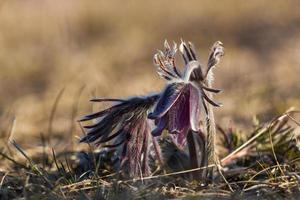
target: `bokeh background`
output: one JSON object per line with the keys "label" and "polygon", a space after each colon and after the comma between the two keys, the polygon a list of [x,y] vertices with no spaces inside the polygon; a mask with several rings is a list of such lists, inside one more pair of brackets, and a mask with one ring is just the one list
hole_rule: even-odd
{"label": "bokeh background", "polygon": [[300,3],[296,1],[259,0],[247,1],[202,1],[136,1],[40,0],[2,0],[0,4],[0,121],[1,139],[14,139],[27,148],[40,143],[40,136],[52,135],[58,145],[76,144],[77,140],[74,136],[81,136],[81,131],[76,121],[79,117],[101,107],[101,105],[92,105],[88,100],[94,96],[127,97],[125,96],[141,95],[160,90],[165,82],[158,77],[152,59],[157,49],[161,49],[165,39],[179,42],[181,38],[194,43],[203,63],[206,63],[211,45],[218,40],[223,42],[226,50],[225,55],[215,73],[215,86],[225,91],[215,98],[225,106],[216,110],[217,122],[225,128],[233,125],[242,129],[251,128],[253,115],[264,121],[268,120],[292,106],[300,108]]}

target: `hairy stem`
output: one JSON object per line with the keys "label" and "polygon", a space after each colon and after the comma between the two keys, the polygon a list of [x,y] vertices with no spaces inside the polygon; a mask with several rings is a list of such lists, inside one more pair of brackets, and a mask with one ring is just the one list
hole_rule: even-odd
{"label": "hairy stem", "polygon": [[[210,104],[208,104],[208,116],[206,117],[207,137],[206,153],[207,157],[207,165],[213,165],[217,166],[219,165],[219,161],[215,151],[216,147],[216,127],[214,115],[213,106]],[[211,88],[212,88],[213,76],[212,71],[209,71],[207,79],[207,86]],[[212,178],[214,167],[213,167],[207,171],[207,178]],[[213,99],[213,95],[210,93],[208,93],[209,97],[209,98]]]}

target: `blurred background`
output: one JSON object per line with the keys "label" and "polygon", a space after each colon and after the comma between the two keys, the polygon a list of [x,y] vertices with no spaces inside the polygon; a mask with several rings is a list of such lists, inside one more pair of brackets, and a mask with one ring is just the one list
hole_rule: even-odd
{"label": "blurred background", "polygon": [[164,85],[164,81],[157,75],[152,59],[157,49],[162,49],[164,40],[179,42],[181,38],[194,43],[202,61],[205,65],[211,45],[218,40],[223,41],[225,48],[225,55],[215,72],[215,87],[223,89],[223,93],[216,96],[216,100],[223,103],[223,107],[216,110],[217,122],[226,128],[233,125],[242,129],[251,128],[253,115],[264,121],[268,120],[292,106],[300,108],[300,3],[296,1],[259,0],[247,1],[202,1],[107,1],[67,0],[63,1],[55,0],[2,0],[0,4],[0,120],[1,138],[10,137],[25,146],[32,146],[33,142],[39,143],[41,134],[47,137],[50,133],[61,144],[67,145],[70,141],[77,142],[76,135],[81,137],[81,130],[75,120],[81,116],[101,107],[101,105],[92,105],[88,100],[93,96],[125,97],[159,91]]}

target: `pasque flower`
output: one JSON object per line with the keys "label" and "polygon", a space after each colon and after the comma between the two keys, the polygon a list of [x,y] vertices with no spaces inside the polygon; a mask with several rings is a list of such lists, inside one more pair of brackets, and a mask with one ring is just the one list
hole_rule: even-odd
{"label": "pasque flower", "polygon": [[[214,106],[220,106],[220,104],[216,103],[207,96],[206,92],[212,92],[217,93],[221,90],[206,87],[205,84],[206,77],[210,69],[209,67],[204,75],[199,61],[197,61],[194,49],[191,43],[186,44],[186,43],[182,41],[179,48],[185,64],[184,72],[182,74],[177,68],[175,64],[175,54],[177,50],[175,43],[172,49],[166,40],[165,45],[165,52],[159,51],[154,57],[154,62],[158,67],[158,74],[169,82],[161,95],[153,111],[147,116],[151,119],[155,120],[157,127],[152,132],[153,136],[160,136],[162,132],[165,128],[172,134],[177,134],[177,140],[179,144],[184,145],[188,131],[191,130],[195,132],[198,132],[200,128],[200,118],[202,109],[207,116],[207,108],[206,103],[210,103]],[[222,54],[213,55],[209,62],[213,62],[214,58],[219,58]],[[220,52],[223,52],[220,41],[214,45],[219,47]]]}
{"label": "pasque flower", "polygon": [[151,126],[150,121],[147,117],[148,110],[150,109],[158,98],[158,95],[152,95],[147,97],[134,97],[126,100],[120,99],[92,99],[93,102],[113,101],[118,103],[104,110],[84,117],[79,121],[85,121],[97,119],[96,123],[83,127],[87,130],[87,134],[79,142],[93,142],[97,145],[103,145],[100,147],[115,148],[119,156],[118,158],[119,166],[132,176],[137,176],[141,173],[147,176],[150,172],[148,161],[149,146],[152,139],[151,132]]}
{"label": "pasque flower", "polygon": [[175,63],[175,57],[177,50],[176,42],[171,48],[167,41],[164,43],[165,51],[159,51],[154,57],[154,63],[158,66],[157,71],[159,75],[167,81],[165,89],[160,93],[142,97],[135,97],[127,99],[112,99],[108,98],[92,99],[93,102],[116,102],[111,107],[84,117],[80,121],[96,120],[92,125],[83,126],[88,132],[79,142],[94,143],[99,146],[115,149],[117,153],[118,157],[119,166],[126,171],[132,176],[148,175],[150,172],[148,161],[150,145],[153,144],[157,159],[161,160],[160,150],[154,137],[160,136],[165,129],[175,137],[178,144],[181,146],[185,145],[186,138],[189,131],[196,133],[200,131],[200,119],[202,113],[208,118],[207,103],[216,106],[221,106],[209,97],[208,92],[217,93],[221,91],[219,90],[207,87],[207,78],[212,79],[210,71],[218,62],[223,53],[222,43],[216,42],[209,57],[208,66],[205,72],[196,57],[195,51],[191,43],[181,42],[179,49],[185,64],[183,72],[178,69]]}

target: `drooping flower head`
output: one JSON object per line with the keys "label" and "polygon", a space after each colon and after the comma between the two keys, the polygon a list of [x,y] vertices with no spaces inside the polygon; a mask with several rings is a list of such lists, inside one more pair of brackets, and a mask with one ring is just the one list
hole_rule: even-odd
{"label": "drooping flower head", "polygon": [[132,176],[138,176],[142,174],[146,175],[150,173],[149,169],[148,160],[149,145],[151,141],[151,128],[150,121],[147,117],[148,111],[153,105],[158,98],[158,94],[146,97],[135,97],[127,100],[119,99],[93,99],[94,102],[113,101],[118,103],[104,110],[84,117],[79,121],[86,121],[95,119],[97,120],[94,124],[83,127],[87,130],[87,134],[79,141],[82,142],[95,143],[96,145],[104,147],[113,148],[118,152],[118,156],[119,166]]}
{"label": "drooping flower head", "polygon": [[179,49],[182,55],[185,65],[183,74],[176,66],[175,61],[175,56],[177,49],[176,44],[171,48],[167,41],[164,43],[165,50],[164,52],[160,51],[154,56],[154,62],[158,67],[157,71],[160,76],[168,81],[168,83],[161,95],[152,113],[149,114],[148,117],[155,120],[157,127],[152,132],[153,136],[160,136],[162,132],[165,128],[172,134],[177,134],[178,142],[183,145],[185,142],[188,131],[190,130],[198,132],[200,128],[200,118],[202,109],[207,116],[207,107],[206,103],[210,103],[214,106],[220,106],[220,104],[216,103],[207,96],[206,92],[218,93],[220,90],[206,87],[206,79],[212,67],[216,65],[223,54],[222,42],[216,42],[213,47],[212,52],[209,58],[208,67],[205,73],[203,74],[203,69],[196,57],[195,51],[192,44],[190,43],[181,42]]}

